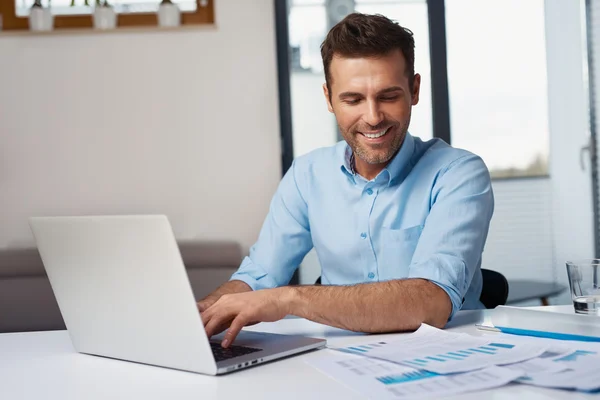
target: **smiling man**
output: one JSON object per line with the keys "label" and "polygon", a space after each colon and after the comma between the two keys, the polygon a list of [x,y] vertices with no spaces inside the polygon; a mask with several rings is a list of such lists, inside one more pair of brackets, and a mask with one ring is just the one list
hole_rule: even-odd
{"label": "smiling man", "polygon": [[[198,303],[208,336],[227,330],[222,346],[229,346],[243,326],[260,321],[276,321],[289,314],[353,331],[382,332],[414,330],[423,322],[440,328],[461,308],[483,308],[479,300],[482,287],[481,260],[494,203],[489,173],[481,158],[463,150],[455,149],[438,139],[424,142],[408,133],[412,107],[418,104],[421,76],[414,73],[414,40],[411,32],[383,16],[354,13],[346,17],[329,32],[321,47],[326,80],[323,89],[329,111],[334,113],[344,140],[332,147],[320,149],[296,159],[280,183],[257,241],[231,280]],[[303,258],[314,246],[321,265],[323,286],[286,286]]]}

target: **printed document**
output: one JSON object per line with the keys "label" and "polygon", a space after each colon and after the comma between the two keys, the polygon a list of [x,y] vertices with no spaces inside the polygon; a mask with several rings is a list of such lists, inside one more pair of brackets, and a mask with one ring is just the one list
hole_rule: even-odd
{"label": "printed document", "polygon": [[363,345],[350,346],[336,349],[345,352],[398,363],[408,367],[424,370],[440,374],[449,374],[473,371],[494,366],[498,366],[517,363],[535,358],[543,354],[547,350],[547,346],[530,343],[509,343],[504,341],[444,331],[422,323],[420,328],[413,333],[403,335],[397,340],[386,342],[376,342]]}
{"label": "printed document", "polygon": [[520,377],[522,372],[500,367],[491,367],[467,373],[451,375],[441,375],[430,371],[420,370],[378,359],[365,357],[333,351],[327,351],[328,355],[307,362],[325,374],[370,398],[377,399],[396,399],[436,397],[492,388],[502,386]]}

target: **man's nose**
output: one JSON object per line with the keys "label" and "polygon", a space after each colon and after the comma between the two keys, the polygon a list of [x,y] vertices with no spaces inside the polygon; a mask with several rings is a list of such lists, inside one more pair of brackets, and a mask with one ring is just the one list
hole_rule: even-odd
{"label": "man's nose", "polygon": [[384,120],[383,115],[380,109],[378,102],[374,101],[367,102],[368,106],[367,111],[363,118],[366,123],[373,127],[377,126],[380,123]]}

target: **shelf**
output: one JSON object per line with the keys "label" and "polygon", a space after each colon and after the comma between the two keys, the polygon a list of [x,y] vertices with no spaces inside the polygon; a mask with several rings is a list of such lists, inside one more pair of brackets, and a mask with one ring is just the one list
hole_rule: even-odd
{"label": "shelf", "polygon": [[10,30],[4,31],[0,31],[0,40],[5,37],[43,37],[73,35],[81,36],[84,35],[100,35],[115,34],[138,33],[163,33],[186,32],[197,32],[201,31],[212,32],[217,30],[216,24],[199,24],[195,25],[183,25],[175,27],[143,26],[130,26],[120,27],[113,29],[105,30],[90,28],[66,28],[49,31]]}

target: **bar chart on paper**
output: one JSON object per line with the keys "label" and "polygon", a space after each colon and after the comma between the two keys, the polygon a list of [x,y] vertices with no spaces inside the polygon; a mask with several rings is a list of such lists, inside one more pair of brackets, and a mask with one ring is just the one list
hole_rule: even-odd
{"label": "bar chart on paper", "polygon": [[419,358],[404,360],[403,363],[408,364],[414,367],[423,368],[432,363],[442,363],[454,361],[470,361],[476,358],[485,358],[484,355],[498,355],[500,349],[510,349],[514,347],[514,345],[498,343],[491,343],[488,345],[468,348]]}
{"label": "bar chart on paper", "polygon": [[342,351],[399,363],[406,366],[440,374],[447,374],[472,371],[492,366],[510,364],[524,361],[541,355],[546,350],[545,346],[513,344],[487,340],[467,335],[453,334],[425,325],[418,330],[396,341],[390,342],[377,342],[351,346],[336,349]]}
{"label": "bar chart on paper", "polygon": [[353,353],[366,353],[370,351],[375,349],[384,347],[387,343],[385,342],[379,342],[375,343],[371,343],[367,345],[364,345],[350,346],[346,348],[340,349],[341,350],[345,349],[349,351],[346,352]]}
{"label": "bar chart on paper", "polygon": [[576,350],[576,351],[566,356],[561,357],[556,359],[555,361],[564,362],[573,362],[581,360],[583,358],[588,358],[585,356],[593,355],[597,355],[597,352],[591,351],[580,350]]}
{"label": "bar chart on paper", "polygon": [[561,373],[549,373],[545,371],[537,374],[528,374],[528,376],[520,378],[519,382],[538,386],[554,388],[572,389],[586,391],[593,391],[597,392],[600,388],[600,370],[598,367],[600,364],[600,357],[596,351],[577,350],[568,355],[542,361],[565,368]]}
{"label": "bar chart on paper", "polygon": [[600,356],[597,351],[577,350],[570,354],[565,356],[554,358],[553,361],[558,364],[562,365],[569,369],[579,371],[590,371],[594,370],[600,372]]}
{"label": "bar chart on paper", "polygon": [[390,375],[375,377],[378,381],[386,385],[418,381],[419,380],[431,378],[435,376],[439,376],[439,374],[433,372],[421,370],[415,370],[417,371],[407,372],[402,374],[394,375]]}

